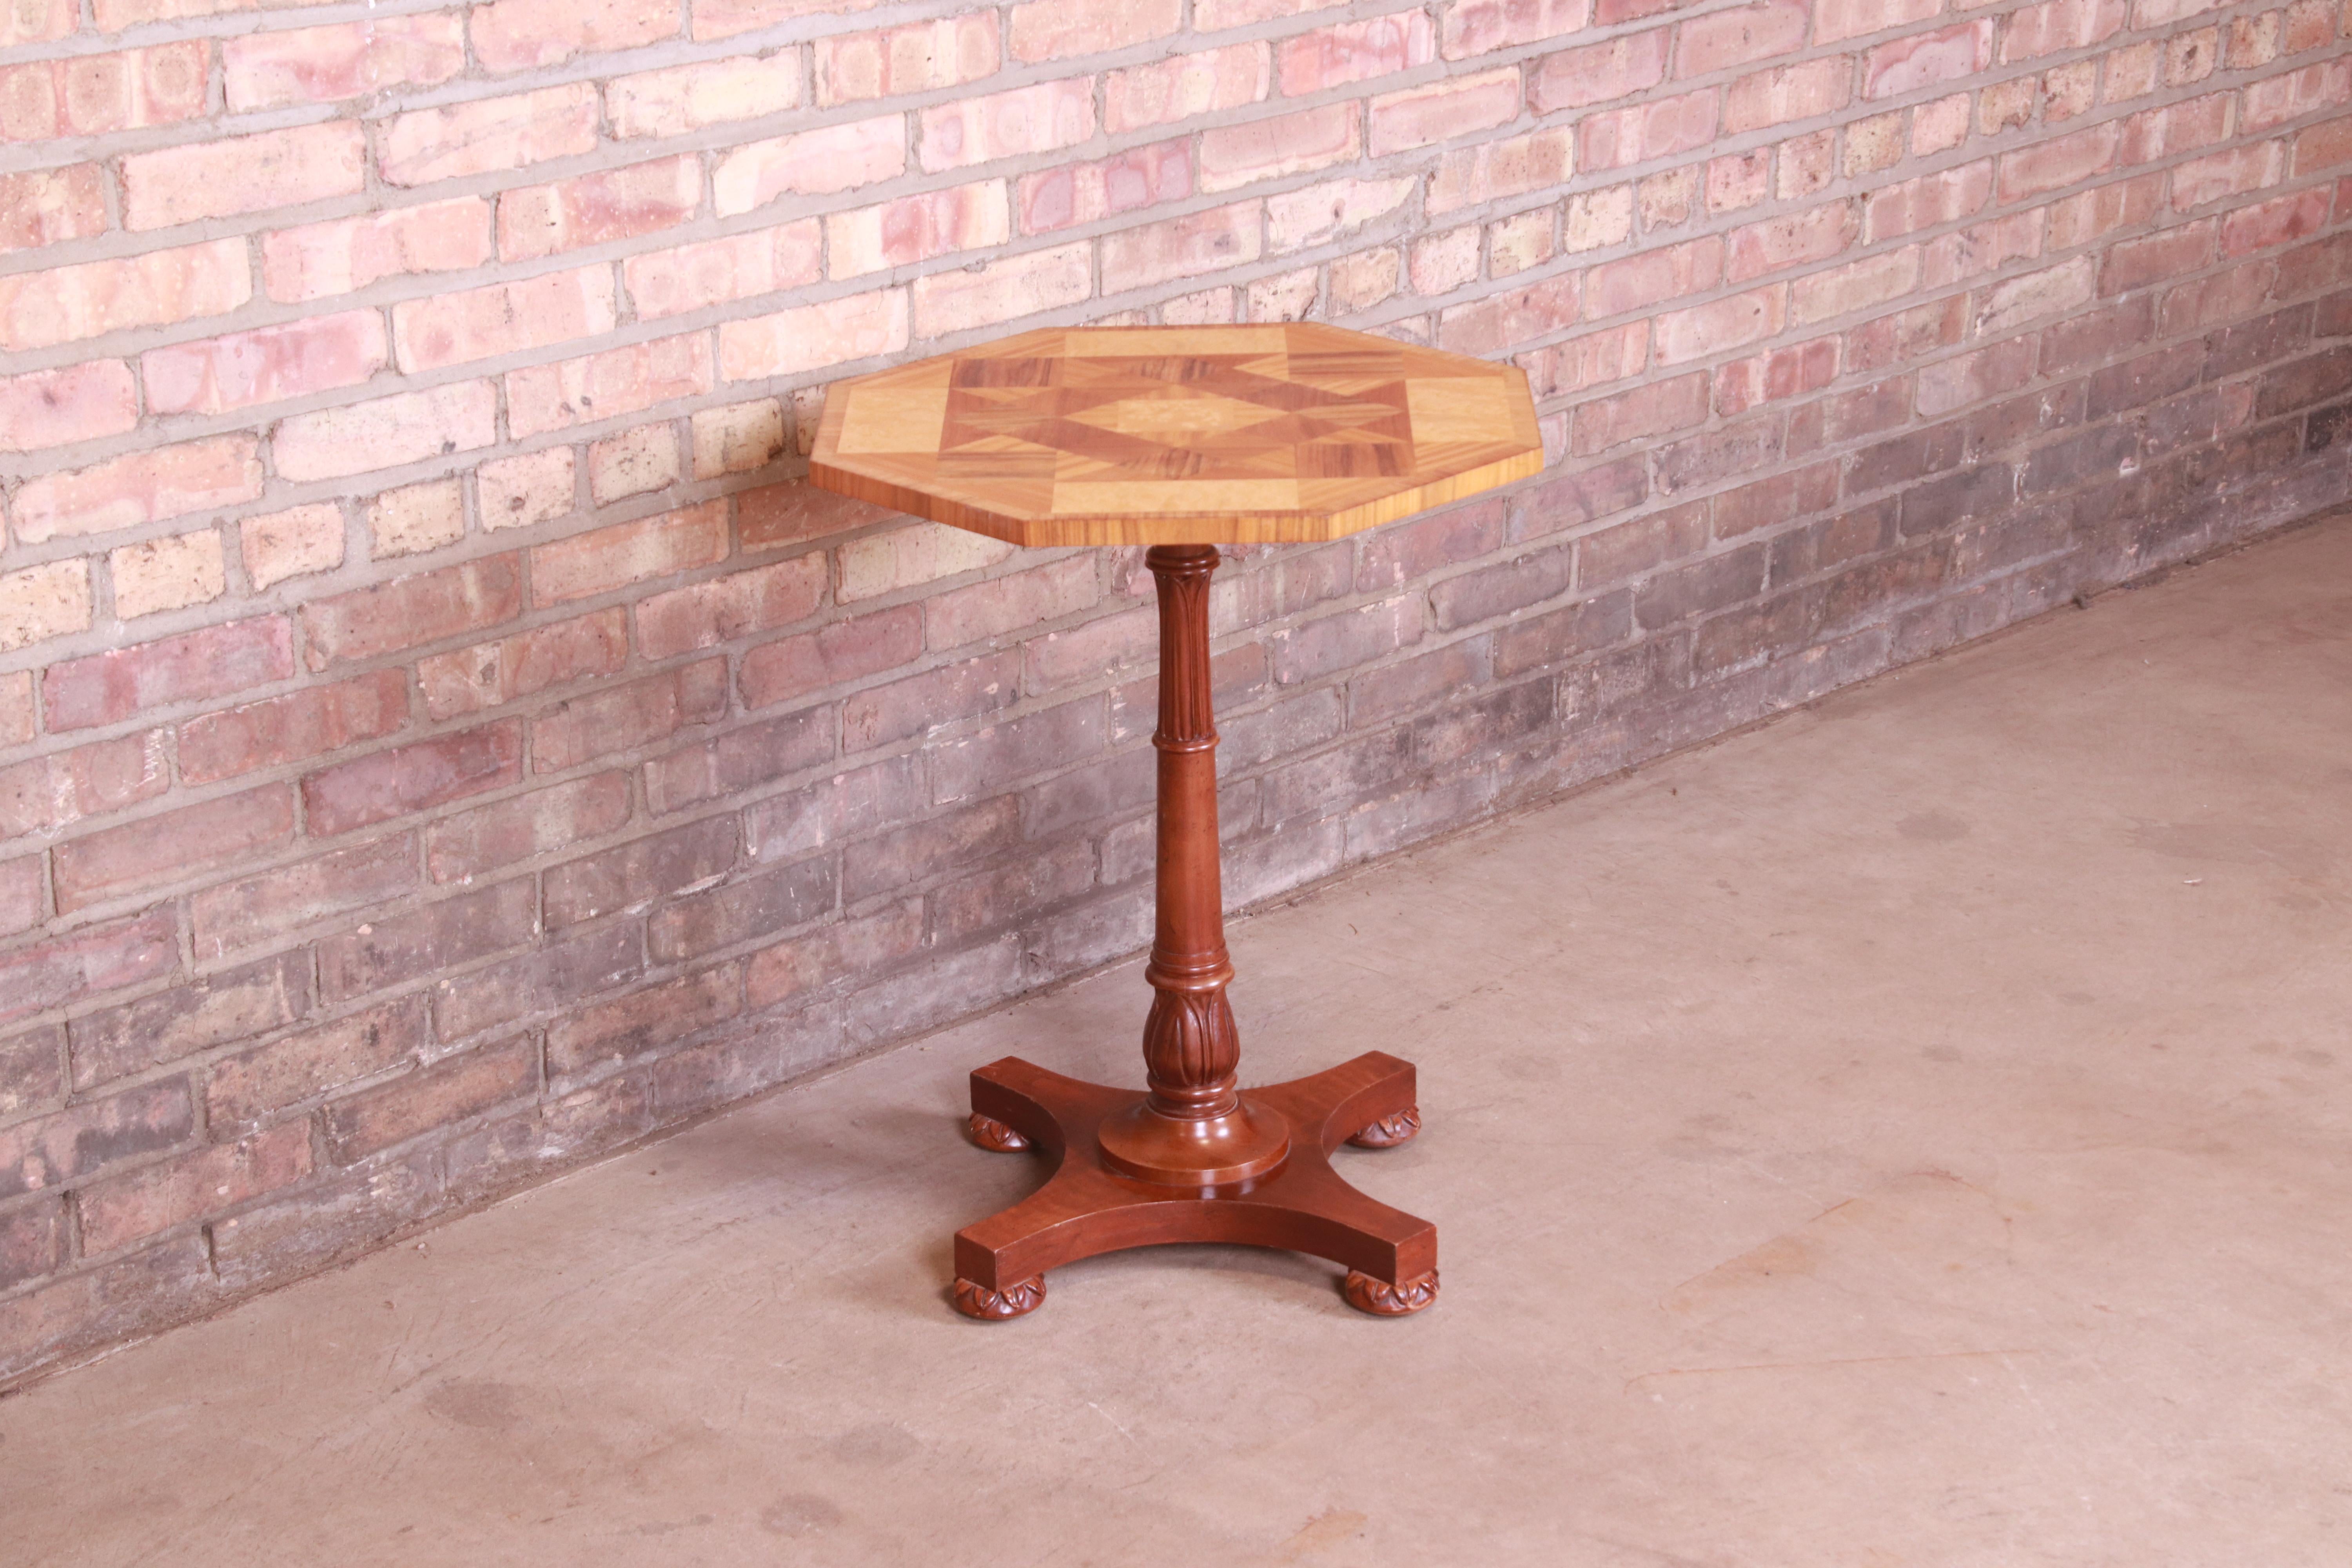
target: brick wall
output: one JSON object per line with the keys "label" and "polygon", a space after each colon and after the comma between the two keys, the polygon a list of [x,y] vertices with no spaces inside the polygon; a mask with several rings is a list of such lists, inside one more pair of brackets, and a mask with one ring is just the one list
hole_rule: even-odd
{"label": "brick wall", "polygon": [[1552,468],[1517,489],[1334,545],[1245,552],[1217,588],[1230,896],[1240,904],[1706,736],[2347,496],[2337,435],[2352,396],[2352,67],[2336,4],[2126,0],[1028,0],[1002,7],[845,0],[12,1],[0,15],[0,1379],[206,1310],[573,1159],[1138,947],[1148,938],[1152,620],[1136,552],[1019,552],[808,490],[803,455],[829,379],[1031,324],[1325,319],[1524,363],[1537,384]]}

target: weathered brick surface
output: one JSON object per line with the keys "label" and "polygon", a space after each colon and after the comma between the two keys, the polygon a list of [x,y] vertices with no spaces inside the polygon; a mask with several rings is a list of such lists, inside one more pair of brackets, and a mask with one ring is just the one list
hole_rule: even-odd
{"label": "weathered brick surface", "polygon": [[2313,0],[1467,0],[1369,14],[1299,0],[1009,0],[926,18],[845,0],[513,0],[370,18],[199,0],[28,0],[0,14],[0,1143],[25,1190],[0,1197],[0,1378],[272,1283],[542,1170],[1139,945],[1148,934],[1155,624],[1138,551],[1032,553],[814,489],[803,467],[833,379],[1037,324],[1328,320],[1517,363],[1529,373],[1552,465],[1525,486],[1334,544],[1239,552],[1213,595],[1230,893],[1261,899],[2352,496],[2352,57],[2340,8]]}

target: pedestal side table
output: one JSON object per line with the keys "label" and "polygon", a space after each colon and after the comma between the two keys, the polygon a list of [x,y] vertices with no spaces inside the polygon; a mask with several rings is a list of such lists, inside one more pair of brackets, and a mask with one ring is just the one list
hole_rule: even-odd
{"label": "pedestal side table", "polygon": [[831,390],[812,454],[811,479],[839,492],[1027,546],[1145,544],[1160,605],[1156,931],[1145,976],[1154,994],[1143,1028],[1145,1089],[1097,1087],[1009,1057],[971,1074],[970,1132],[985,1149],[1042,1152],[1055,1170],[1034,1195],[956,1236],[954,1305],[971,1318],[1010,1320],[1041,1305],[1050,1268],[1106,1251],[1171,1242],[1233,1242],[1300,1250],[1346,1265],[1345,1299],[1365,1312],[1401,1316],[1430,1305],[1438,1290],[1434,1226],[1364,1196],[1334,1173],[1328,1156],[1341,1141],[1376,1149],[1403,1142],[1420,1128],[1413,1066],[1380,1051],[1278,1087],[1238,1089],[1239,1047],[1223,924],[1208,605],[1219,543],[1327,541],[1538,472],[1543,458],[1526,376],[1517,369],[1316,323],[1190,328],[1090,328],[1034,331],[841,384]]}

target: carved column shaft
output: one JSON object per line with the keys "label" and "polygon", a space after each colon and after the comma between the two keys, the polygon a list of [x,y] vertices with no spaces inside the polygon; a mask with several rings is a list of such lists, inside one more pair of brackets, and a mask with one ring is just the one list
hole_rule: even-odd
{"label": "carved column shaft", "polygon": [[1154,546],[1145,559],[1156,580],[1160,616],[1160,719],[1153,742],[1158,752],[1156,929],[1146,976],[1155,994],[1143,1035],[1150,1107],[1166,1116],[1196,1119],[1222,1116],[1236,1108],[1237,1029],[1224,992],[1233,973],[1223,937],[1208,611],[1210,581],[1221,557],[1214,545]]}

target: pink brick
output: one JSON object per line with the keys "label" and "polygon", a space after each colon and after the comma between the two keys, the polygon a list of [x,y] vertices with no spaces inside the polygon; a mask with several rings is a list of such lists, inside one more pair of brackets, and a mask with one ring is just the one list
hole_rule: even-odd
{"label": "pink brick", "polygon": [[2204,268],[2212,260],[2216,226],[2211,218],[2174,227],[2138,239],[2118,242],[2110,249],[2101,268],[2099,291],[2104,296],[2151,286]]}
{"label": "pink brick", "polygon": [[1539,115],[1561,109],[1587,107],[1632,95],[1664,80],[1668,58],[1670,29],[1659,28],[1622,37],[1607,43],[1565,50],[1543,57],[1530,76],[1528,92],[1530,108]]}
{"label": "pink brick", "polygon": [[990,180],[919,194],[871,206],[834,214],[825,218],[827,268],[831,276],[839,279],[923,260],[938,256],[1002,244],[1009,237],[1008,193],[1003,180]]}
{"label": "pink brick", "polygon": [[2352,98],[2352,58],[2338,58],[2252,83],[2244,89],[2240,132],[2259,132],[2309,113],[2342,106]]}
{"label": "pink brick", "polygon": [[1556,331],[1577,319],[1583,279],[1580,274],[1566,273],[1444,310],[1437,342],[1447,351],[1480,355],[1493,355],[1516,345]]}
{"label": "pink brick", "polygon": [[2004,203],[2021,200],[2053,191],[2114,168],[2121,134],[2117,123],[2110,121],[2065,136],[2055,138],[2000,157],[1998,179],[1999,199]]}
{"label": "pink brick", "polygon": [[701,179],[698,159],[689,154],[611,170],[600,171],[549,184],[504,192],[499,202],[499,252],[505,260],[534,259],[563,251],[650,233],[688,221],[699,207]]}
{"label": "pink brick", "polygon": [[49,638],[88,629],[93,621],[89,566],[85,561],[70,559],[51,562],[0,574],[0,651],[10,651]]}
{"label": "pink brick", "polygon": [[1627,442],[1695,426],[1707,418],[1708,377],[1702,372],[1642,386],[1616,396],[1589,399],[1576,406],[1572,423],[1571,449],[1579,455],[1591,455]]}
{"label": "pink brick", "polygon": [[72,0],[20,0],[0,10],[0,47],[8,47],[62,37],[73,32],[78,25],[78,8]]}
{"label": "pink brick", "polygon": [[1173,140],[1129,150],[1097,163],[1064,164],[1022,178],[1017,195],[1023,233],[1034,235],[1190,197],[1193,188],[1190,143],[1183,140]]}
{"label": "pink brick", "polygon": [[2232,258],[2309,236],[2326,226],[2331,196],[2326,188],[2314,188],[2282,195],[2228,214],[2221,224],[2221,241],[2222,256]]}
{"label": "pink brick", "polygon": [[721,500],[635,521],[619,524],[534,547],[530,552],[533,604],[541,607],[589,597],[712,563],[725,557],[728,548],[726,502]]}
{"label": "pink brick", "polygon": [[1826,44],[1927,20],[1942,11],[1944,0],[1816,0],[1814,10],[1813,42]]}
{"label": "pink brick", "polygon": [[0,678],[0,745],[16,745],[27,743],[34,738],[36,706],[32,671],[21,670]]}
{"label": "pink brick", "polygon": [[1539,401],[1637,375],[1647,364],[1648,322],[1637,321],[1521,354],[1518,361],[1528,373],[1533,394]]}
{"label": "pink brick", "polygon": [[600,506],[627,497],[663,489],[676,483],[681,475],[681,454],[674,424],[663,421],[612,434],[592,442],[587,449],[587,474],[592,500]]}
{"label": "pink brick", "polygon": [[1727,281],[1738,282],[1790,267],[1822,261],[1844,251],[1855,239],[1859,226],[1853,207],[1847,203],[1833,203],[1777,216],[1731,232],[1726,270]]}
{"label": "pink brick", "polygon": [[746,213],[785,195],[828,195],[902,174],[906,166],[905,126],[902,117],[886,116],[791,134],[742,146],[720,158],[712,177],[716,212],[722,217]]}
{"label": "pink brick", "polygon": [[2126,26],[2129,9],[2128,0],[2047,0],[2010,14],[2000,55],[2004,63],[2014,63],[2057,52],[2086,47],[2104,41]]}
{"label": "pink brick", "polygon": [[1092,244],[1082,243],[1007,258],[979,268],[935,272],[917,279],[911,289],[914,330],[927,339],[998,323],[1076,303],[1092,294]]}
{"label": "pink brick", "polygon": [[1457,0],[1444,11],[1443,55],[1448,59],[1464,59],[1481,53],[1570,36],[1584,27],[1592,16],[1591,0]]}
{"label": "pink brick", "polygon": [[576,82],[507,98],[468,102],[398,115],[382,132],[381,173],[387,184],[406,186],[513,168],[592,151],[597,143],[598,99],[593,83]]}
{"label": "pink brick", "polygon": [[1175,32],[1182,22],[1181,0],[1028,0],[1012,6],[1007,13],[1011,55],[1019,62],[1034,63],[1118,49]]}
{"label": "pink brick", "polygon": [[1698,294],[1715,287],[1723,275],[1723,239],[1711,236],[1601,264],[1588,274],[1584,292],[1584,315],[1591,320],[1643,310],[1685,294]]}
{"label": "pink brick", "polygon": [[137,389],[128,365],[120,360],[103,360],[0,378],[0,451],[27,452],[121,433],[138,423]]}
{"label": "pink brick", "polygon": [[83,1190],[79,1198],[84,1254],[92,1256],[118,1248],[299,1182],[312,1170],[309,1126],[297,1121],[285,1123],[240,1142],[206,1147]]}
{"label": "pink brick", "polygon": [[627,610],[616,605],[582,616],[536,626],[496,641],[423,658],[416,664],[417,682],[429,718],[441,720],[497,707],[560,685],[619,672],[628,658]]}
{"label": "pink brick", "polygon": [[471,9],[469,28],[477,58],[491,72],[508,72],[556,64],[578,55],[638,47],[677,34],[679,10],[674,0],[495,0]]}
{"label": "pink brick", "polygon": [[491,381],[472,381],[289,417],[279,422],[271,445],[278,475],[298,481],[338,478],[411,462],[427,457],[488,447],[496,438],[496,392]]}
{"label": "pink brick", "polygon": [[1517,117],[1519,106],[1519,70],[1515,68],[1452,79],[1373,99],[1370,112],[1370,151],[1374,156],[1444,141],[1504,124]]}
{"label": "pink brick", "polygon": [[2352,117],[2327,121],[2305,129],[2294,137],[2293,173],[2299,175],[2319,170],[2337,167],[2352,160]]}
{"label": "pink brick", "polygon": [[2171,171],[2172,206],[2184,212],[2207,203],[2277,184],[2287,173],[2287,148],[2285,142],[2273,141],[2231,148],[2223,152],[2183,163]]}
{"label": "pink brick", "polygon": [[1001,66],[998,16],[991,11],[950,16],[887,30],[821,38],[813,45],[816,100],[822,106],[936,90],[965,84],[992,75]]}
{"label": "pink brick", "polygon": [[1990,64],[1994,22],[1989,18],[1913,36],[1872,47],[1864,57],[1863,92],[1864,99],[1876,99],[1903,94],[1968,77],[1986,68]]}
{"label": "pink brick", "polygon": [[52,853],[53,884],[60,913],[81,909],[112,897],[128,896],[231,865],[292,840],[295,823],[291,792],[281,783],[185,807],[68,841]]}
{"label": "pink brick", "polygon": [[604,333],[614,328],[616,313],[610,267],[594,266],[464,291],[404,301],[394,309],[394,342],[401,370],[413,373]]}
{"label": "pink brick", "polygon": [[1571,165],[1571,131],[1562,125],[1497,142],[1481,142],[1444,153],[1429,184],[1424,207],[1433,216],[1487,200],[1523,194],[1554,185],[1567,178]]}
{"label": "pink brick", "polygon": [[462,197],[353,218],[333,220],[267,234],[261,243],[264,289],[271,300],[286,302],[308,301],[362,289],[383,278],[472,268],[490,256],[491,210],[489,202],[478,197]]}
{"label": "pink brick", "polygon": [[2119,150],[2120,163],[2128,166],[2220,143],[2228,137],[2233,93],[2223,92],[2210,94],[2133,116],[2125,121]]}
{"label": "pink brick", "polygon": [[1980,212],[1991,195],[1992,163],[1987,159],[1927,175],[1872,193],[1865,205],[1865,238],[1872,243],[1948,223]]}
{"label": "pink brick", "polygon": [[12,510],[16,536],[25,542],[111,531],[255,499],[264,482],[255,441],[249,436],[234,436],[138,452],[78,471],[47,475],[26,482],[16,493]]}
{"label": "pink brick", "polygon": [[1655,319],[1654,356],[1660,366],[1677,364],[1755,342],[1776,334],[1785,323],[1784,289],[1779,285],[1738,294],[1683,310],[1664,311]]}
{"label": "pink brick", "polygon": [[610,772],[548,786],[435,822],[427,831],[425,840],[426,865],[434,882],[446,882],[469,878],[615,831],[627,820],[630,811],[627,773]]}
{"label": "pink brick", "polygon": [[519,782],[522,775],[520,723],[510,720],[361,756],[309,774],[300,782],[308,831],[314,837],[331,837]]}
{"label": "pink brick", "polygon": [[205,113],[208,60],[205,44],[193,40],[110,54],[80,56],[26,64],[0,71],[0,141],[32,141],[68,135],[95,135],[186,121]]}
{"label": "pink brick", "polygon": [[1916,288],[1922,262],[1920,248],[1915,246],[1872,257],[1829,270],[1800,278],[1791,286],[1791,317],[1798,324],[1808,323],[1889,302]]}
{"label": "pink brick", "polygon": [[1301,97],[1330,87],[1390,75],[1430,61],[1434,56],[1435,33],[1427,12],[1416,10],[1349,22],[1306,33],[1282,42],[1276,54],[1276,74],[1283,94]]}
{"label": "pink brick", "polygon": [[723,379],[735,381],[799,374],[905,349],[908,342],[908,298],[904,289],[888,289],[790,309],[768,316],[722,323],[719,330],[720,369]]}
{"label": "pink brick", "polygon": [[708,393],[715,383],[709,335],[698,332],[625,346],[581,358],[514,371],[506,377],[509,433],[517,438],[635,413],[666,401]]}
{"label": "pink brick", "polygon": [[692,36],[698,39],[722,38],[809,16],[835,16],[873,8],[881,0],[692,0]]}
{"label": "pink brick", "polygon": [[924,647],[920,605],[907,605],[834,622],[808,633],[772,641],[748,650],[742,658],[740,681],[744,704],[755,709],[792,700],[841,683],[909,665]]}
{"label": "pink brick", "polygon": [[405,725],[410,715],[405,678],[399,669],[384,669],[329,685],[310,687],[282,696],[190,719],[179,726],[180,776],[189,784],[202,784],[302,760],[391,734]]}
{"label": "pink brick", "polygon": [[250,268],[243,240],[226,239],[150,252],[140,256],[0,277],[0,349],[25,350],[51,346],[124,329],[188,321],[235,310],[251,297]]}
{"label": "pink brick", "polygon": [[163,793],[172,784],[166,731],[158,729],[34,757],[0,770],[0,838],[13,839],[34,834],[54,835],[56,830],[89,816],[104,815]]}
{"label": "pink brick", "polygon": [[1852,97],[1852,63],[1839,56],[1750,75],[1732,83],[1727,91],[1723,130],[1728,135],[1828,114],[1845,106]]}
{"label": "pink brick", "polygon": [[132,985],[169,972],[176,961],[175,918],[168,905],[132,918],[86,928],[0,956],[0,1024],[67,1004],[91,994]]}
{"label": "pink brick", "polygon": [[215,413],[289,399],[366,381],[387,363],[387,347],[381,312],[367,310],[310,318],[272,327],[152,351],[141,360],[151,411],[158,414]]}
{"label": "pink brick", "polygon": [[46,726],[53,732],[114,723],[142,710],[225,696],[292,676],[291,629],[283,617],[264,616],[49,666],[41,678]]}
{"label": "pink brick", "polygon": [[1259,205],[1251,201],[1115,232],[1102,237],[1100,258],[1102,288],[1107,294],[1151,286],[1255,260],[1262,244]]}
{"label": "pink brick", "polygon": [[726,660],[714,658],[624,685],[604,688],[571,700],[541,715],[532,725],[532,766],[539,774],[562,771],[597,757],[637,749],[671,737],[686,727],[721,718],[727,704]]}
{"label": "pink brick", "polygon": [[622,269],[625,286],[639,319],[665,317],[738,299],[783,291],[814,282],[823,276],[824,245],[820,221],[808,218],[770,228],[628,258]]}
{"label": "pink brick", "polygon": [[1578,163],[1580,169],[1614,168],[1704,147],[1714,140],[1717,131],[1717,94],[1708,89],[1622,110],[1595,113],[1581,122]]}
{"label": "pink brick", "polygon": [[921,110],[919,115],[921,167],[935,173],[1075,145],[1094,134],[1096,124],[1092,79],[1078,78],[1041,83],[992,95],[960,100]]}
{"label": "pink brick", "polygon": [[104,233],[107,226],[104,174],[97,163],[82,163],[67,167],[0,174],[0,254],[56,244]]}
{"label": "pink brick", "polygon": [[507,553],[404,577],[304,605],[299,613],[306,640],[306,664],[313,673],[337,663],[364,660],[459,635],[477,632],[515,617],[522,607],[518,557]]}
{"label": "pink brick", "polygon": [[722,59],[621,77],[605,84],[605,100],[616,137],[628,139],[679,135],[711,125],[763,117],[796,107],[800,100],[799,57],[795,49],[786,48],[768,55]]}
{"label": "pink brick", "polygon": [[364,184],[365,145],[360,124],[345,121],[130,155],[121,160],[125,227],[134,230],[158,228],[201,219],[294,205],[359,192]]}
{"label": "pink brick", "polygon": [[1377,180],[1339,179],[1272,196],[1267,201],[1267,236],[1270,248],[1277,253],[1321,244],[1341,235],[1352,233],[1402,207],[1416,189],[1417,182],[1403,176]]}
{"label": "pink brick", "polygon": [[1192,118],[1263,100],[1270,88],[1269,49],[1265,43],[1244,43],[1214,49],[1181,53],[1170,58],[1108,73],[1103,78],[1104,131],[1112,135]]}
{"label": "pink brick", "polygon": [[400,87],[429,86],[446,80],[465,69],[463,24],[456,14],[426,14],[388,17],[333,26],[254,34],[225,41],[222,50],[226,102],[231,112],[245,112],[300,103],[341,100]]}
{"label": "pink brick", "polygon": [[1694,19],[1680,25],[1674,73],[1679,78],[1689,78],[1745,65],[1795,51],[1804,41],[1808,20],[1809,0],[1760,0],[1754,4]]}
{"label": "pink brick", "polygon": [[1728,417],[1762,405],[1818,391],[1834,380],[1840,370],[1840,341],[1832,335],[1767,352],[1718,368],[1715,374],[1713,390],[1717,415]]}
{"label": "pink brick", "polygon": [[805,619],[816,611],[827,584],[827,563],[820,551],[646,598],[635,606],[638,648],[647,659],[664,659]]}
{"label": "pink brick", "polygon": [[1226,191],[1264,179],[1276,178],[1355,159],[1361,152],[1358,104],[1345,100],[1308,110],[1203,132],[1198,151],[1200,188],[1205,192]]}

